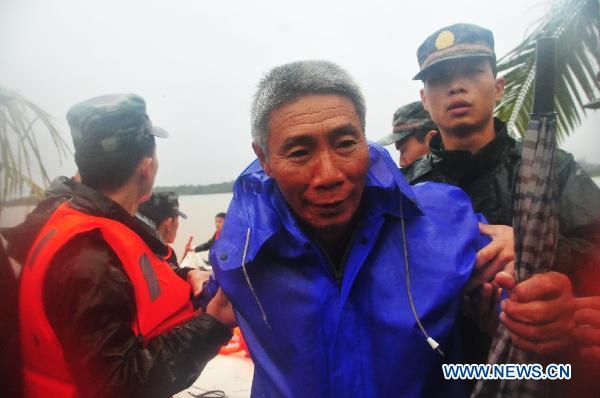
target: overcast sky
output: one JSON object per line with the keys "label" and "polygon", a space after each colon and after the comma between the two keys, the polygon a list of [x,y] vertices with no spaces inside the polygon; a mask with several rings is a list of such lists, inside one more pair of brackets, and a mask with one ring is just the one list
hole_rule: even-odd
{"label": "overcast sky", "polygon": [[[434,30],[458,22],[475,23],[491,29],[495,34],[497,56],[505,54],[524,38],[528,28],[546,9],[543,3],[519,0],[489,1],[308,1],[226,1],[184,0],[163,1],[1,0],[0,9],[0,85],[18,91],[55,117],[70,144],[70,138],[64,116],[71,105],[88,97],[117,92],[133,92],[145,97],[152,122],[168,130],[172,137],[157,141],[160,164],[157,185],[214,183],[232,179],[254,158],[249,131],[249,114],[251,98],[259,78],[273,66],[300,59],[326,59],[337,63],[349,71],[362,88],[367,104],[367,137],[374,141],[390,132],[393,112],[399,106],[418,99],[420,82],[410,81],[418,69],[415,53],[418,46]],[[588,118],[577,132],[562,145],[578,158],[600,163],[600,111],[588,111]],[[71,158],[59,166],[49,145],[46,153],[51,175],[73,174],[76,168]]]}

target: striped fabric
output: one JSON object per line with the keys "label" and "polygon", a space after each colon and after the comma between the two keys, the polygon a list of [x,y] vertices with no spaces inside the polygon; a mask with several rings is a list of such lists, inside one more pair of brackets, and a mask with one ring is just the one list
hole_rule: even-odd
{"label": "striped fabric", "polygon": [[[558,195],[556,182],[556,130],[555,113],[542,115],[532,115],[523,144],[522,158],[515,189],[513,220],[516,250],[515,268],[518,281],[522,281],[535,274],[549,271],[554,259],[558,236]],[[479,380],[471,397],[547,397],[547,383],[536,380]],[[489,364],[509,363],[534,363],[540,361],[512,345],[507,329],[500,323],[488,357]]]}

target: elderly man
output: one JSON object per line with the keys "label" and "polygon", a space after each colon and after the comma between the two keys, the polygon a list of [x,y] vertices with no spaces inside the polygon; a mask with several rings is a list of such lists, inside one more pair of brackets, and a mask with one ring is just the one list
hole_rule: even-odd
{"label": "elderly man", "polygon": [[431,139],[437,132],[436,127],[432,120],[420,101],[416,101],[403,106],[397,109],[393,117],[393,132],[376,143],[385,146],[393,143],[400,154],[399,164],[405,173],[407,168],[414,162],[425,155],[429,154],[429,143]]}
{"label": "elderly man", "polygon": [[222,288],[235,306],[237,318],[255,363],[253,395],[266,397],[335,396],[448,396],[461,393],[461,383],[441,381],[441,363],[459,360],[455,326],[462,290],[472,273],[477,251],[489,242],[481,235],[467,195],[450,185],[426,184],[410,189],[387,152],[380,147],[368,145],[365,138],[365,103],[358,87],[345,71],[328,62],[312,61],[286,64],[270,71],[258,86],[252,113],[253,148],[258,158],[237,179],[225,226],[211,253],[211,261]]}
{"label": "elderly man", "polygon": [[190,301],[190,287],[173,272],[163,260],[167,250],[156,234],[134,216],[139,205],[150,196],[158,165],[154,136],[165,137],[167,132],[152,126],[148,117],[144,100],[136,95],[115,94],[93,98],[73,106],[67,115],[73,138],[75,157],[82,183],[64,179],[60,189],[53,189],[54,196],[42,202],[20,230],[30,234],[10,243],[17,245],[27,243],[29,253],[23,267],[20,293],[21,337],[23,350],[25,397],[167,397],[191,385],[205,365],[231,336],[229,329],[234,323],[231,307],[221,293],[209,305],[205,314],[194,313]]}

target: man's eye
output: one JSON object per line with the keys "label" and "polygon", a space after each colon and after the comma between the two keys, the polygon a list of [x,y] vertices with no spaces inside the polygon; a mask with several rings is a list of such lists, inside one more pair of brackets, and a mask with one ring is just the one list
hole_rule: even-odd
{"label": "man's eye", "polygon": [[340,148],[350,148],[354,146],[357,142],[354,140],[350,139],[346,139],[339,142],[337,145]]}
{"label": "man's eye", "polygon": [[427,78],[427,83],[431,85],[437,85],[442,83],[448,80],[449,78],[449,73],[441,72],[439,72]]}
{"label": "man's eye", "polygon": [[300,158],[304,156],[308,155],[308,151],[304,149],[298,149],[290,152],[289,152],[287,156],[291,158]]}

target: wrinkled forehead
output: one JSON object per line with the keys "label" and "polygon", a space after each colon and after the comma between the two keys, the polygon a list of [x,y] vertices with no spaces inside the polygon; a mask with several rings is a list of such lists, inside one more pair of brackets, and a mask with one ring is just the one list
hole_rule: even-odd
{"label": "wrinkled forehead", "polygon": [[340,121],[345,119],[349,122],[341,122],[344,124],[352,123],[357,129],[362,130],[362,127],[358,113],[352,99],[343,95],[337,94],[305,94],[274,108],[269,117],[269,133],[275,132],[280,133],[284,130],[289,129],[295,130],[313,124],[325,123],[333,121]]}

